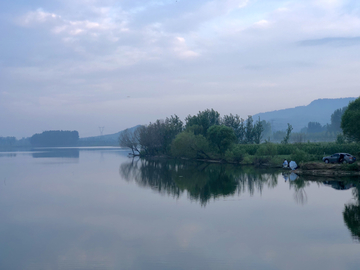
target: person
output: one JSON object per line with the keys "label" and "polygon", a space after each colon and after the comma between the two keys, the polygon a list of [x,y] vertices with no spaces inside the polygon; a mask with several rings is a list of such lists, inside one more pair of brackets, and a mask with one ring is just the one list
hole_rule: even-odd
{"label": "person", "polygon": [[338,162],[341,163],[343,163],[344,159],[344,154],[340,154],[340,157]]}
{"label": "person", "polygon": [[296,170],[298,167],[298,166],[295,161],[291,161],[289,164],[289,166],[292,170]]}
{"label": "person", "polygon": [[288,166],[288,161],[285,159],[284,158],[283,164],[283,168],[287,168]]}

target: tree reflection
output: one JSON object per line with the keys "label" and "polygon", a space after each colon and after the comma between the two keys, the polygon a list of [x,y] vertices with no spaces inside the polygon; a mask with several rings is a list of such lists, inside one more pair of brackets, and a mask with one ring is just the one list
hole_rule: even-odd
{"label": "tree reflection", "polygon": [[353,193],[354,198],[354,202],[352,203],[346,204],[343,213],[343,218],[346,225],[350,231],[354,240],[358,242],[360,242],[360,185],[357,180],[356,182],[348,183],[346,184],[351,185],[354,187],[352,191]]}
{"label": "tree reflection", "polygon": [[290,181],[289,184],[290,184],[290,188],[294,188],[294,198],[296,202],[303,205],[307,203],[307,196],[305,188],[310,185],[310,182],[300,178],[299,178],[294,181]]}
{"label": "tree reflection", "polygon": [[162,194],[170,195],[176,198],[186,192],[190,200],[198,201],[201,205],[205,206],[210,200],[225,197],[232,196],[236,194],[248,193],[252,195],[257,191],[261,193],[265,185],[270,188],[276,187],[278,173],[274,171],[269,173],[269,171],[264,172],[254,168],[249,167],[245,168],[226,164],[215,164],[200,162],[157,159],[150,160],[146,159],[134,159],[130,162],[121,164],[119,171],[121,176],[127,181],[134,181],[140,186],[150,188]]}

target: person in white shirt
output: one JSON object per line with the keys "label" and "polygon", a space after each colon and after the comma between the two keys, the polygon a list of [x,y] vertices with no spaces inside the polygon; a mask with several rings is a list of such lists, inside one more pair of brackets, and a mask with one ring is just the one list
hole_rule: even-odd
{"label": "person in white shirt", "polygon": [[287,168],[288,166],[288,162],[285,158],[283,164],[283,168]]}

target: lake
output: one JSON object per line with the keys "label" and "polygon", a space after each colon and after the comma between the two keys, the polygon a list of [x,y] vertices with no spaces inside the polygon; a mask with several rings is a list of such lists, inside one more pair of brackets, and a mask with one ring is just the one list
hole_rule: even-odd
{"label": "lake", "polygon": [[315,182],[310,179],[294,178],[275,170],[263,170],[249,167],[169,160],[141,160],[128,158],[126,149],[111,148],[77,148],[39,149],[21,152],[0,152],[0,269],[12,270],[41,269],[208,269],[360,269],[360,215],[358,179],[346,179],[345,183],[337,179],[323,179]]}

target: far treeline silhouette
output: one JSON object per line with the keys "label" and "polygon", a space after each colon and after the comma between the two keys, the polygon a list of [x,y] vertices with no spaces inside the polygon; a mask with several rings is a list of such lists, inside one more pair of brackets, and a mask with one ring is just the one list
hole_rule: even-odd
{"label": "far treeline silhouette", "polygon": [[79,138],[79,134],[78,131],[61,131],[57,130],[59,131],[45,131],[40,134],[35,134],[30,138],[30,142],[32,146],[41,147],[51,147],[72,146],[76,146],[78,142]]}

